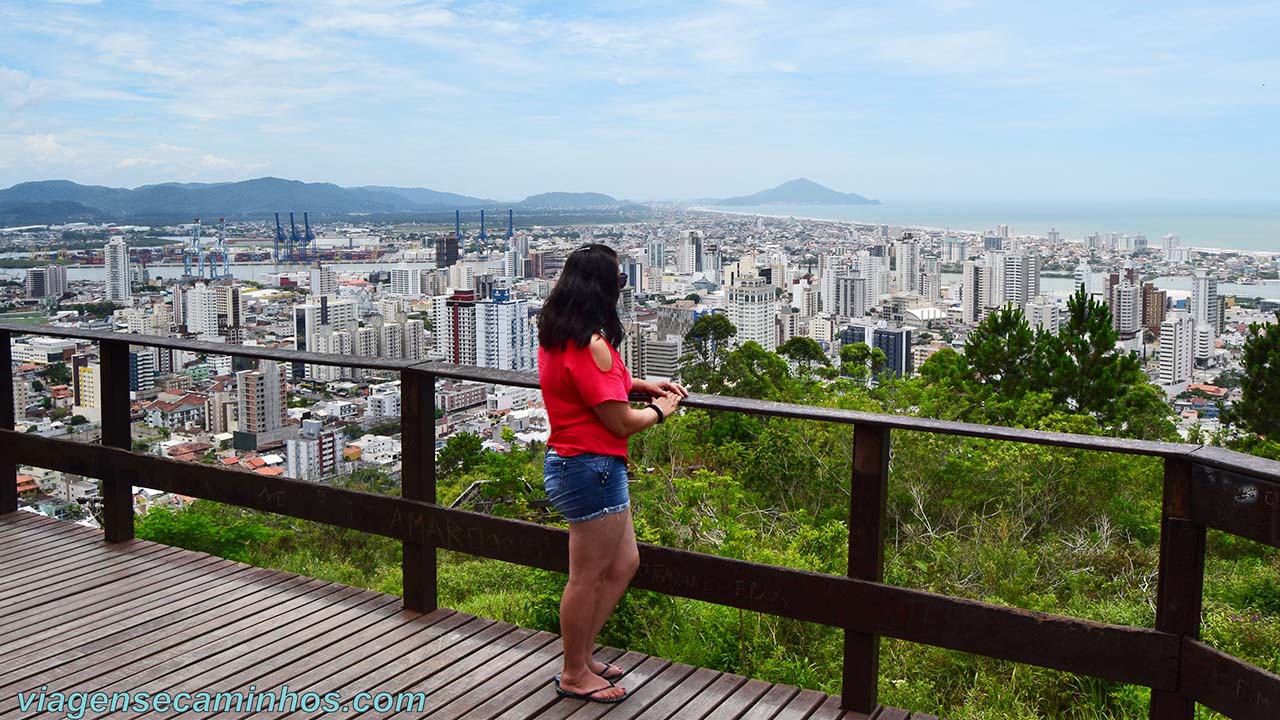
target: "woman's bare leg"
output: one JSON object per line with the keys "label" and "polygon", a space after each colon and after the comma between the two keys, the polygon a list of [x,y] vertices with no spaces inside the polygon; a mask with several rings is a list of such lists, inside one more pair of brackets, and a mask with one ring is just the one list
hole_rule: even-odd
{"label": "woman's bare leg", "polygon": [[[607,683],[594,673],[589,665],[595,638],[595,611],[621,539],[630,526],[630,513],[613,513],[593,520],[571,524],[569,544],[570,565],[568,581],[561,601],[560,618],[563,649],[563,663],[560,684],[563,689],[577,693],[587,693],[607,687]],[[626,691],[621,688],[609,688],[594,695],[602,699],[621,697]]]}

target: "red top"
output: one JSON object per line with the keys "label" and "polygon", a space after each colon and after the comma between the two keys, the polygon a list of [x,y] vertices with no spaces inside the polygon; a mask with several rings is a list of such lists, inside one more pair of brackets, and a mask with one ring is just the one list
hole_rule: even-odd
{"label": "red top", "polygon": [[613,362],[609,371],[600,370],[589,349],[570,340],[564,350],[548,350],[540,346],[538,354],[539,382],[552,431],[547,444],[563,456],[591,453],[627,457],[627,437],[618,437],[608,430],[592,409],[596,404],[612,400],[627,401],[632,385],[632,377],[617,351],[610,345]]}

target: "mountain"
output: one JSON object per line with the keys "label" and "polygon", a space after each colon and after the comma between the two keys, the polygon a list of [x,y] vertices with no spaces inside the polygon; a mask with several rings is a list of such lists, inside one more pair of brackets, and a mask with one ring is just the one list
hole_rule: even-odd
{"label": "mountain", "polygon": [[871,200],[854,193],[841,193],[804,178],[799,178],[784,183],[776,187],[749,195],[729,198],[717,201],[716,205],[743,206],[751,206],[773,204],[801,205],[806,204],[839,205],[880,205],[879,200]]}
{"label": "mountain", "polygon": [[130,189],[89,186],[61,180],[22,183],[0,191],[0,209],[7,222],[27,220],[38,223],[77,220],[97,221],[134,219],[177,220],[199,217],[267,218],[276,212],[307,211],[318,217],[354,214],[384,214],[492,203],[486,200],[416,188],[367,187],[344,188],[331,183],[310,183],[270,177],[222,183],[161,183]]}
{"label": "mountain", "polygon": [[531,196],[518,203],[518,207],[543,209],[556,208],[584,208],[617,207],[624,204],[618,200],[605,194],[589,192],[549,192]]}
{"label": "mountain", "polygon": [[359,189],[377,193],[386,193],[399,196],[420,208],[449,209],[465,207],[496,206],[500,204],[496,201],[422,188],[404,188],[388,186],[365,186]]}
{"label": "mountain", "polygon": [[[161,183],[129,189],[82,185],[64,180],[25,182],[0,191],[0,215],[5,226],[76,221],[103,222],[107,221],[172,222],[195,218],[270,219],[275,212],[307,212],[317,218],[351,215],[412,215],[416,213],[440,213],[458,208],[503,208],[508,205],[491,200],[421,188],[406,188],[387,186],[341,187],[331,183],[310,183],[271,177],[236,182],[214,183]],[[515,206],[524,210],[619,209],[625,204],[599,193],[546,193],[528,198]]]}

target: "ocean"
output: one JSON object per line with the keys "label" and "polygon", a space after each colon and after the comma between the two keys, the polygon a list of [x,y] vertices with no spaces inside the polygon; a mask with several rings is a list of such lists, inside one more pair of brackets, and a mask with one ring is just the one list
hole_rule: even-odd
{"label": "ocean", "polygon": [[913,200],[885,200],[883,205],[848,206],[812,205],[719,206],[700,209],[769,216],[798,217],[912,227],[951,229],[978,232],[996,228],[999,224],[1009,225],[1011,233],[1045,236],[1051,228],[1058,230],[1064,239],[1081,241],[1091,233],[1145,234],[1151,244],[1157,244],[1165,234],[1179,234],[1183,246],[1280,253],[1280,202],[1274,205],[1195,205],[1109,204],[1017,205],[943,203]]}

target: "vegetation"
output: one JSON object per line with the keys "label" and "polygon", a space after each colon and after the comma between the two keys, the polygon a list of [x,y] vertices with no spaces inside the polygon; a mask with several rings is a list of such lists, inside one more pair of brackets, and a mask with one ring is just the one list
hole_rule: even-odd
{"label": "vegetation", "polygon": [[[885,581],[897,585],[1094,620],[1150,627],[1154,622],[1162,475],[1159,459],[900,431],[893,433]],[[1063,336],[1030,333],[1016,311],[996,312],[971,336],[965,355],[942,349],[925,363],[920,377],[872,383],[874,355],[865,345],[842,352],[840,368],[825,368],[805,342],[787,343],[781,356],[750,342],[729,351],[732,325],[702,316],[690,332],[696,381],[712,392],[833,407],[995,423],[1017,427],[1134,437],[1173,438],[1168,408],[1150,401],[1151,388],[1114,346],[1091,301],[1076,297]],[[845,573],[851,436],[847,426],[688,409],[632,439],[630,453],[636,534],[641,541],[819,572]],[[630,591],[605,630],[602,642],[698,665],[837,693],[841,677],[842,633],[833,629],[640,591]],[[886,639],[882,647],[880,701],[957,718],[1145,718],[1146,689]],[[399,545],[391,540],[199,501],[185,512],[155,511],[139,522],[139,536],[390,593],[401,592]],[[1277,673],[1280,667],[1280,553],[1245,540],[1209,533],[1202,634],[1208,643]],[[503,454],[483,449],[479,436],[460,434],[448,440],[438,459],[439,500],[450,504],[475,483],[480,491],[463,505],[513,517],[557,524],[540,513],[542,447],[536,444]],[[447,607],[555,632],[562,575],[441,552],[440,603]],[[350,487],[395,493],[394,483],[377,472],[343,480]],[[1276,363],[1248,364],[1242,387],[1273,387],[1256,379]],[[1270,330],[1252,335],[1253,353],[1270,341]],[[1107,383],[1110,399],[1093,392],[1091,383]]]}

